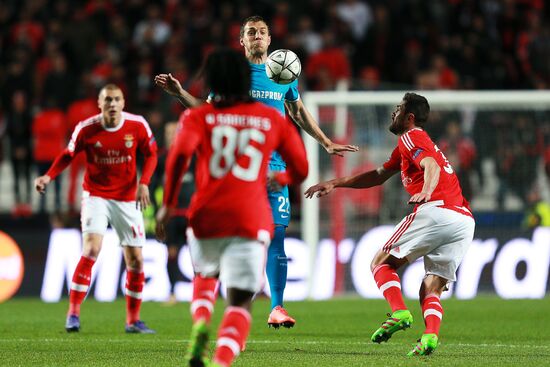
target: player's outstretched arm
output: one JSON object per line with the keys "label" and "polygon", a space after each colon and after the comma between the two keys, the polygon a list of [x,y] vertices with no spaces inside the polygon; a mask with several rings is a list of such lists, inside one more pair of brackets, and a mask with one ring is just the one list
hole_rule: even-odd
{"label": "player's outstretched arm", "polygon": [[286,102],[285,105],[292,120],[323,146],[328,153],[334,155],[343,156],[343,152],[355,152],[360,149],[354,145],[343,145],[332,142],[324,133],[320,128],[315,120],[306,108],[301,100],[298,100],[293,102]]}
{"label": "player's outstretched arm", "polygon": [[73,156],[66,148],[62,153],[59,154],[52,164],[47,172],[42,176],[36,178],[34,182],[35,188],[40,194],[44,194],[47,185],[54,179],[72,162]]}
{"label": "player's outstretched arm", "polygon": [[174,96],[178,99],[181,104],[188,108],[198,106],[202,104],[202,101],[196,98],[189,93],[185,90],[183,88],[178,80],[172,76],[169,72],[168,74],[159,74],[155,76],[154,81],[156,85],[160,87],[169,94]]}
{"label": "player's outstretched arm", "polygon": [[47,175],[43,175],[35,179],[34,182],[35,189],[41,194],[44,194],[45,192],[46,187],[51,181],[51,177]]}
{"label": "player's outstretched arm", "polygon": [[304,194],[306,198],[312,198],[316,193],[316,197],[321,197],[327,195],[334,190],[335,186],[333,182],[331,182],[335,180],[330,180],[332,181],[322,182],[317,184],[310,187],[306,190]]}
{"label": "player's outstretched arm", "polygon": [[387,181],[391,176],[400,171],[394,170],[388,170],[383,167],[379,167],[379,168],[359,174],[335,179],[314,185],[307,189],[304,194],[306,198],[312,198],[316,193],[316,197],[321,197],[328,194],[338,187],[351,188],[367,188],[380,185]]}

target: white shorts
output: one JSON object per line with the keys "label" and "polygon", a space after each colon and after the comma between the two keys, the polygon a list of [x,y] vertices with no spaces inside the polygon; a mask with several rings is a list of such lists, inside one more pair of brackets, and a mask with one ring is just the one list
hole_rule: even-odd
{"label": "white shorts", "polygon": [[442,201],[434,201],[419,206],[417,211],[406,216],[395,228],[393,234],[381,250],[398,258],[406,258],[411,263],[423,255],[426,274],[433,274],[451,281],[456,281],[456,271],[473,239],[475,222],[473,218],[449,209],[438,207],[438,205],[442,205]]}
{"label": "white shorts", "polygon": [[145,233],[143,216],[141,212],[136,206],[136,201],[128,202],[102,198],[95,196],[90,196],[88,192],[84,192],[82,198],[81,221],[82,234],[91,233],[104,235],[109,223],[116,232],[122,246],[142,247],[145,243]]}
{"label": "white shorts", "polygon": [[263,242],[247,238],[237,237],[216,238],[208,239],[197,239],[194,235],[192,229],[188,227],[187,235],[194,271],[204,277],[215,277],[219,275],[220,281],[228,288],[234,288],[251,292],[256,293],[262,289],[264,282],[263,278],[266,259],[267,244]]}

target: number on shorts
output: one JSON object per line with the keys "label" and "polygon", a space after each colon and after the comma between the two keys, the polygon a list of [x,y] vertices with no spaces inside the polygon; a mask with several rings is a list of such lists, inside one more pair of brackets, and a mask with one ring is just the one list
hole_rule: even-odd
{"label": "number on shorts", "polygon": [[282,213],[290,214],[290,205],[289,198],[286,198],[282,196],[279,196],[278,199],[279,204],[278,211]]}
{"label": "number on shorts", "polygon": [[[257,180],[263,159],[263,153],[255,147],[250,144],[251,140],[261,144],[265,143],[265,134],[258,130],[254,129],[248,129],[238,130],[230,126],[215,126],[212,131],[211,144],[213,151],[209,164],[210,173],[215,178],[221,178],[230,170],[234,176],[244,181],[251,182]],[[249,163],[248,167],[243,167],[236,163],[236,158],[241,155],[249,157]],[[225,163],[222,167],[222,158]],[[238,153],[235,152],[238,147]]]}

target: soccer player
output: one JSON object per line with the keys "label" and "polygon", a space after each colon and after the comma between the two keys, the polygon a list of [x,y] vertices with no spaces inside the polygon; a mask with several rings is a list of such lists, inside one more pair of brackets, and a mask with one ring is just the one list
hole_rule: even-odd
{"label": "soccer player", "polygon": [[[285,107],[292,119],[310,135],[314,138],[331,154],[342,156],[344,152],[354,152],[358,150],[358,146],[336,144],[325,135],[304,105],[300,98],[297,80],[287,85],[276,84],[268,78],[265,72],[265,64],[271,39],[269,28],[265,20],[259,16],[251,16],[243,21],[240,33],[240,42],[250,66],[252,82],[250,92],[250,96],[254,99],[277,109],[281,115],[285,116]],[[277,328],[281,326],[288,327],[294,326],[295,321],[283,307],[283,297],[287,279],[287,258],[284,247],[285,232],[290,222],[290,206],[288,189],[285,185],[280,191],[270,191],[269,196],[275,227],[275,234],[268,251],[266,271],[271,293],[271,312],[268,319],[268,325]],[[155,82],[167,92],[175,96],[185,107],[199,106],[202,102],[191,95],[181,87],[180,83],[170,74],[160,74],[155,77]],[[275,172],[284,171],[286,163],[277,152],[273,152],[269,164],[269,172]]]}
{"label": "soccer player", "polygon": [[373,258],[371,268],[375,282],[392,309],[392,314],[372,336],[371,341],[378,343],[388,340],[396,331],[411,327],[413,317],[403,301],[400,280],[396,270],[405,264],[414,262],[418,257],[423,257],[426,274],[420,287],[419,298],[426,328],[417,345],[409,352],[409,356],[430,354],[438,346],[438,336],[443,313],[440,296],[456,278],[456,271],[473,238],[475,223],[468,203],[463,196],[456,174],[446,158],[424,130],[431,108],[423,96],[407,92],[394,112],[389,130],[400,138],[388,161],[382,167],[357,175],[335,179],[312,186],[305,193],[306,198],[325,196],[337,187],[368,188],[382,184],[399,171],[403,185],[411,196],[408,203],[415,205],[413,212],[407,216],[396,226],[393,234]]}
{"label": "soccer player", "polygon": [[164,226],[177,202],[177,194],[182,177],[192,156],[196,153],[196,191],[192,198],[188,213],[190,226],[188,234],[195,278],[191,311],[194,322],[187,357],[190,366],[204,366],[208,332],[208,326],[215,300],[214,289],[218,278],[227,288],[227,306],[219,329],[216,348],[211,366],[229,366],[244,347],[250,329],[251,319],[250,310],[254,294],[261,289],[267,248],[274,233],[273,219],[266,190],[269,158],[276,149],[288,163],[286,172],[272,172],[270,183],[275,185],[298,184],[307,177],[308,165],[304,146],[296,129],[276,110],[252,99],[249,94],[251,70],[245,56],[231,49],[220,49],[210,55],[205,64],[206,83],[212,92],[212,103],[185,111],[180,120],[180,130],[167,159],[164,204],[157,214],[157,234],[159,239],[164,239]]}
{"label": "soccer player", "polygon": [[[56,159],[45,175],[35,178],[35,189],[43,195],[47,185],[59,175],[79,152],[84,151],[86,156],[86,172],[84,177],[81,216],[83,239],[82,255],[74,272],[70,288],[70,303],[65,327],[68,332],[78,332],[80,328],[80,307],[90,287],[92,268],[101,250],[103,237],[109,223],[117,233],[122,247],[126,266],[126,323],[125,332],[130,333],[155,333],[140,320],[141,294],[144,284],[142,247],[145,242],[143,217],[140,209],[146,208],[150,203],[148,184],[157,163],[157,146],[151,130],[146,120],[141,116],[124,112],[124,97],[120,88],[113,84],[108,84],[101,89],[98,99],[100,113],[81,122],[76,126],[67,147]],[[137,185],[136,153],[138,149],[145,156],[141,177]]]}

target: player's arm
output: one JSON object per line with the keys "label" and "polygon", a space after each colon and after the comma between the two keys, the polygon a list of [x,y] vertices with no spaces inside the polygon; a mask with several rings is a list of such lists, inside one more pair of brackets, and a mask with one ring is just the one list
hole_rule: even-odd
{"label": "player's arm", "polygon": [[164,91],[173,96],[177,98],[180,103],[184,106],[188,108],[195,107],[201,105],[203,101],[193,96],[182,87],[180,82],[170,74],[159,74],[155,76],[154,80],[156,85],[161,87]]}
{"label": "player's arm", "polygon": [[148,186],[153,175],[158,162],[157,151],[157,146],[153,135],[149,136],[148,137],[145,131],[145,136],[140,143],[140,151],[144,157],[144,161],[141,176],[138,184],[138,188],[136,198],[136,205],[143,210],[151,205],[150,195]]}
{"label": "player's arm", "polygon": [[59,154],[46,173],[42,176],[36,178],[34,182],[35,188],[39,193],[44,194],[47,185],[53,180],[70,164],[72,160],[74,155],[66,149],[60,154]]}
{"label": "player's arm", "polygon": [[291,102],[286,100],[285,105],[292,120],[323,146],[329,154],[334,154],[339,156],[343,156],[343,152],[355,152],[359,150],[358,146],[336,144],[329,139],[320,128],[301,100],[300,99]]}
{"label": "player's arm", "polygon": [[431,195],[437,186],[439,182],[441,168],[433,157],[427,156],[420,161],[420,166],[424,171],[424,184],[421,192],[413,195],[409,200],[409,204],[413,204],[424,203],[430,201]]}
{"label": "player's arm", "polygon": [[46,186],[60,174],[65,168],[69,166],[75,155],[83,149],[80,138],[81,129],[78,125],[72,135],[68,145],[56,158],[48,170],[45,174],[35,179],[34,183],[35,189],[41,194],[45,194]]}
{"label": "player's arm", "polygon": [[382,166],[376,169],[355,175],[338,178],[317,184],[312,186],[306,190],[305,195],[306,198],[312,198],[316,193],[318,198],[326,195],[336,188],[354,188],[358,189],[374,187],[382,184],[399,171],[385,168]]}

